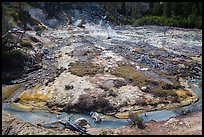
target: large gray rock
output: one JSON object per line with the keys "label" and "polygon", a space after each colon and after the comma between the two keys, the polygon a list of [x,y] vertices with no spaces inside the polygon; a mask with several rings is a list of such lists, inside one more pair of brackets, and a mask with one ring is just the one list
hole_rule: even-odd
{"label": "large gray rock", "polygon": [[115,87],[118,88],[122,86],[128,85],[126,84],[128,83],[124,80],[118,79],[114,79],[116,80],[108,79],[110,80],[106,80],[99,84],[99,87],[105,90],[109,90]]}
{"label": "large gray rock", "polygon": [[81,20],[77,20],[74,24],[74,26],[79,27],[84,27],[82,26],[84,23],[84,21],[80,19]]}
{"label": "large gray rock", "polygon": [[59,20],[55,18],[53,18],[49,20],[45,23],[47,23],[49,27],[54,28],[58,26],[59,24]]}
{"label": "large gray rock", "polygon": [[46,14],[44,13],[42,9],[36,8],[31,8],[30,10],[29,8],[29,13],[31,16],[32,17],[37,20],[41,22],[45,22],[46,18]]}
{"label": "large gray rock", "polygon": [[92,114],[91,112],[91,116],[94,120],[94,122],[101,122],[101,120],[100,116],[97,112],[93,112]]}
{"label": "large gray rock", "polygon": [[77,118],[79,119],[75,120],[74,124],[80,126],[84,127],[85,126],[90,125],[86,119],[84,118]]}
{"label": "large gray rock", "polygon": [[103,82],[98,86],[101,88],[105,90],[108,90],[114,87],[114,81],[112,80],[107,80]]}

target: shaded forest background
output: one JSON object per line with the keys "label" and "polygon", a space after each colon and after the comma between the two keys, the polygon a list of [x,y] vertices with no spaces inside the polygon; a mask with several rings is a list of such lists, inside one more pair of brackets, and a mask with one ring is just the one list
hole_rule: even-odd
{"label": "shaded forest background", "polygon": [[[105,8],[112,16],[110,17],[109,18],[115,21],[121,20],[125,23],[128,23],[136,26],[139,25],[162,25],[178,27],[191,28],[202,28],[202,2],[122,2],[114,3],[108,2],[110,3],[102,3],[102,4]],[[123,18],[118,17],[116,13],[123,15]]]}
{"label": "shaded forest background", "polygon": [[3,27],[2,33],[4,34],[10,28],[16,24],[23,24],[26,28],[26,21],[35,22],[31,19],[29,17],[28,13],[25,12],[25,9],[29,6],[40,8],[46,11],[50,17],[55,16],[60,11],[65,11],[74,8],[80,10],[87,7],[84,7],[88,5],[96,4],[102,7],[107,16],[106,20],[116,23],[118,25],[125,25],[127,24],[135,26],[146,25],[161,25],[177,27],[192,28],[197,28],[202,29],[202,2],[94,2],[52,2],[41,2],[4,2],[2,5],[2,29]]}

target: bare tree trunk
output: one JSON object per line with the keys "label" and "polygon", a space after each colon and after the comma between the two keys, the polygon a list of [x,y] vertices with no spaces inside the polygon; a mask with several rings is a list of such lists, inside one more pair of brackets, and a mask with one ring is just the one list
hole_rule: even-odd
{"label": "bare tree trunk", "polygon": [[23,12],[21,2],[18,2],[19,11],[21,20],[22,20],[24,30],[25,29],[27,28],[25,17],[24,19],[23,15]]}

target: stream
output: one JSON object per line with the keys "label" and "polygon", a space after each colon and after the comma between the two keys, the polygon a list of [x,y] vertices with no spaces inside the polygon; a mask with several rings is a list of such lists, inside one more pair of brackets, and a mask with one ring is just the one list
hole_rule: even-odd
{"label": "stream", "polygon": [[[117,128],[123,126],[124,126],[129,123],[129,119],[125,119],[109,118],[101,119],[103,120],[99,123],[94,122],[92,118],[89,113],[76,113],[72,112],[68,113],[62,112],[59,114],[52,113],[44,110],[36,111],[31,111],[19,109],[15,108],[12,104],[6,103],[2,103],[2,109],[26,122],[28,122],[34,125],[41,124],[47,124],[58,121],[59,119],[63,119],[72,114],[70,118],[70,122],[73,123],[77,119],[81,117],[85,118],[90,123],[91,127],[96,128],[104,127],[107,128]],[[188,81],[188,85],[198,94],[199,98],[199,100],[195,103],[188,106],[186,106],[172,110],[158,110],[139,114],[139,116],[143,118],[145,123],[151,120],[159,121],[168,120],[169,118],[181,115],[183,110],[187,111],[189,110],[192,112],[194,112],[202,110],[202,93],[201,89],[196,86],[195,83],[199,83],[203,82],[200,80],[195,81],[197,82]]]}

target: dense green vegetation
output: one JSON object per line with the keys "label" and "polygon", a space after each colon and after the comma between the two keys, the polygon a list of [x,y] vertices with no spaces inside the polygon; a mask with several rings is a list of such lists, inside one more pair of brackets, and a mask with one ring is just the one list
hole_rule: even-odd
{"label": "dense green vegetation", "polygon": [[137,125],[139,127],[137,128],[144,129],[145,127],[144,122],[143,124],[144,119],[138,116],[138,115],[131,112],[130,114],[129,112],[129,117],[133,124],[133,125]]}
{"label": "dense green vegetation", "polygon": [[[109,15],[108,20],[113,21],[119,24],[129,24],[134,23],[132,24],[136,26],[139,25],[162,25],[178,27],[191,28],[197,28],[201,29],[202,27],[202,2],[142,2],[117,2],[113,3],[110,2],[101,4],[104,5],[105,9],[110,12],[110,17]],[[123,16],[122,17],[118,17],[118,13]]]}
{"label": "dense green vegetation", "polygon": [[13,26],[17,23],[16,22],[14,19],[18,16],[18,13],[14,10],[10,8],[4,7],[3,5],[2,10],[2,35],[4,34],[13,27],[15,27]]}
{"label": "dense green vegetation", "polygon": [[31,17],[26,8],[33,4],[26,2],[6,2],[2,4],[2,35],[4,35],[9,30],[17,25],[22,28],[26,30],[32,29],[28,27],[28,24],[32,26],[34,26],[40,24],[38,21]]}
{"label": "dense green vegetation", "polygon": [[194,19],[194,17],[190,16],[192,17],[187,18],[183,18],[180,16],[173,16],[168,18],[164,16],[146,16],[136,20],[133,24],[133,26],[150,25],[161,25],[177,27],[192,28],[197,28],[201,29],[202,27],[202,18],[200,17],[197,18],[199,19]]}

